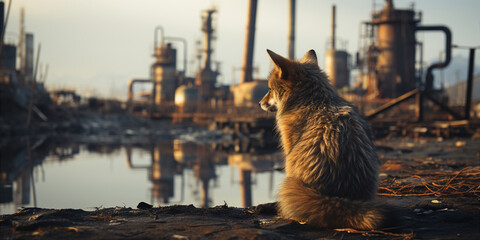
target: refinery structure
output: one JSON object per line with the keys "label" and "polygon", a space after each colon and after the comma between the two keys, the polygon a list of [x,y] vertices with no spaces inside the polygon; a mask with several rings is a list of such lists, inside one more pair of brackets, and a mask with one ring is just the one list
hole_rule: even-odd
{"label": "refinery structure", "polygon": [[[433,120],[450,121],[467,120],[476,115],[471,113],[475,103],[472,96],[474,58],[470,59],[468,79],[462,94],[458,94],[454,102],[458,102],[459,96],[464,95],[462,104],[449,104],[448,96],[434,78],[433,71],[449,66],[452,54],[452,34],[447,25],[422,25],[422,13],[414,9],[397,9],[392,0],[385,0],[381,9],[372,11],[371,18],[360,23],[357,52],[347,52],[346,43],[336,36],[337,22],[337,7],[332,5],[331,18],[330,38],[326,39],[324,66],[320,66],[328,75],[332,84],[345,99],[351,102],[371,121],[389,122],[384,127],[401,122],[421,122]],[[253,79],[253,70],[257,7],[257,0],[249,0],[248,5],[243,59],[241,69],[241,79],[239,85],[219,85],[221,59],[214,58],[228,53],[215,52],[215,39],[222,36],[216,27],[218,10],[214,8],[201,11],[201,25],[198,29],[203,38],[196,45],[197,49],[186,49],[189,44],[183,36],[172,36],[160,25],[153,29],[153,62],[144,68],[149,71],[145,76],[128,80],[126,103],[99,100],[93,97],[86,100],[89,109],[116,109],[155,119],[171,119],[175,122],[194,122],[213,125],[221,129],[227,128],[242,132],[250,132],[274,127],[274,114],[267,114],[258,107],[258,101],[268,92],[267,79]],[[18,105],[26,111],[28,124],[31,118],[44,122],[55,113],[49,105],[72,101],[75,106],[80,102],[80,97],[72,90],[47,91],[43,86],[49,66],[44,70],[38,67],[39,46],[37,50],[37,62],[34,62],[34,51],[33,34],[24,32],[24,20],[21,20],[18,42],[14,44],[2,41],[1,53],[2,95],[2,111],[8,113]],[[417,34],[422,32],[436,32],[444,35],[444,47],[437,50],[444,53],[444,59],[427,66],[423,58],[423,43],[417,40]],[[289,0],[287,48],[289,58],[294,59],[295,39],[295,0]],[[194,52],[198,68],[187,72],[188,54]],[[144,91],[137,91],[140,84]],[[191,77],[188,72],[196,72]]]}
{"label": "refinery structure", "polygon": [[[217,65],[213,58],[213,54],[215,50],[214,41],[217,35],[215,27],[215,17],[217,10],[209,9],[202,11],[202,24],[200,29],[203,36],[200,46],[197,50],[197,59],[199,66],[194,77],[186,76],[187,57],[186,40],[180,37],[171,37],[164,33],[163,27],[159,26],[155,28],[154,41],[154,54],[155,60],[151,67],[150,78],[136,79],[131,79],[128,84],[127,107],[130,112],[156,118],[171,118],[175,121],[202,121],[216,119],[223,119],[222,121],[230,122],[232,118],[239,117],[243,119],[250,118],[247,122],[264,121],[265,115],[258,107],[258,101],[268,92],[267,80],[253,79],[253,52],[257,1],[250,1],[241,80],[240,84],[233,86],[219,86],[217,78],[220,73]],[[173,42],[181,42],[183,46],[183,68],[181,72],[177,68],[177,50],[173,46]],[[152,87],[150,92],[135,92],[134,84],[147,84]],[[270,124],[272,120],[267,120]]]}
{"label": "refinery structure", "polygon": [[[392,0],[386,0],[382,9],[372,12],[370,20],[362,22],[359,30],[358,53],[347,53],[345,42],[336,38],[336,7],[332,5],[331,26],[331,37],[326,41],[325,65],[321,66],[329,77],[333,86],[348,100],[358,107],[370,120],[379,115],[387,116],[394,121],[399,117],[408,121],[421,122],[424,118],[425,107],[442,110],[446,114],[431,117],[441,120],[453,119],[460,120],[468,118],[468,110],[451,109],[447,106],[448,98],[441,89],[435,89],[432,70],[444,68],[450,63],[452,47],[452,35],[448,26],[438,25],[422,25],[422,14],[414,9],[396,9]],[[132,79],[129,84],[128,103],[130,111],[154,117],[162,117],[172,118],[176,121],[193,120],[203,121],[207,119],[222,125],[226,122],[241,122],[247,125],[258,124],[258,119],[273,118],[258,110],[257,103],[268,90],[266,79],[253,79],[252,72],[257,1],[251,0],[248,8],[241,82],[235,86],[218,86],[216,78],[220,74],[218,69],[213,67],[212,53],[215,47],[213,40],[218,35],[214,25],[216,10],[212,9],[202,11],[202,25],[200,29],[203,35],[202,47],[197,55],[201,63],[195,77],[188,77],[184,68],[182,72],[177,69],[177,51],[173,48],[171,43],[180,39],[176,37],[163,37],[163,28],[159,27],[155,30],[155,39],[158,38],[157,30],[162,28],[159,45],[156,39],[154,55],[156,59],[152,66],[150,79]],[[444,49],[438,49],[446,54],[443,60],[426,67],[423,58],[423,43],[416,40],[416,34],[426,31],[437,31],[445,36]],[[295,1],[291,0],[289,6],[288,56],[293,59],[295,39]],[[134,93],[132,85],[138,82],[153,84],[151,93],[142,93],[143,100],[139,101],[138,93]],[[412,107],[408,107],[407,114],[399,113],[395,106],[409,100]],[[471,109],[471,99],[466,101],[470,105],[466,108]],[[393,113],[388,113],[390,109],[394,109]]]}

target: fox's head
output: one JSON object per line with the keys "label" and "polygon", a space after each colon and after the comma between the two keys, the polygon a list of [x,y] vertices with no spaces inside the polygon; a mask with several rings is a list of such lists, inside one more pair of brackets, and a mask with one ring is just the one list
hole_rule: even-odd
{"label": "fox's head", "polygon": [[283,105],[282,99],[286,99],[291,93],[296,84],[303,78],[302,64],[313,64],[318,69],[318,65],[317,58],[314,50],[308,51],[300,61],[289,60],[267,49],[267,51],[274,64],[274,68],[270,74],[268,80],[269,91],[267,93],[259,103],[262,109],[266,111],[275,112]]}
{"label": "fox's head", "polygon": [[265,96],[263,97],[259,103],[259,104],[264,111],[272,112],[276,112],[277,110],[277,100],[275,100],[273,91],[270,88],[270,83],[269,86],[269,90]]}

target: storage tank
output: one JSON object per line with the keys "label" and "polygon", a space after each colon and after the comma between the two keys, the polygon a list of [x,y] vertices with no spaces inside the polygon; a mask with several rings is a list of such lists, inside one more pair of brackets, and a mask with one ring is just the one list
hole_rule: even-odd
{"label": "storage tank", "polygon": [[340,89],[344,87],[349,87],[350,71],[350,54],[343,50],[329,49],[326,51],[325,62],[325,72],[329,78],[332,84],[336,89]]}
{"label": "storage tank", "polygon": [[380,96],[383,97],[395,98],[410,90],[416,88],[415,69],[415,28],[419,20],[415,19],[415,12],[412,10],[402,10],[394,9],[392,0],[387,0],[384,9],[378,13],[372,14],[372,20],[371,24],[377,28],[377,42],[376,47],[377,59],[376,57],[377,86]]}
{"label": "storage tank", "polygon": [[350,72],[350,55],[344,50],[340,50],[336,49],[336,35],[335,37],[336,18],[335,20],[336,8],[334,4],[332,7],[332,14],[331,37],[329,47],[326,51],[325,58],[325,63],[324,70],[331,82],[332,86],[338,89],[349,86]]}
{"label": "storage tank", "polygon": [[161,46],[156,48],[155,54],[156,60],[152,66],[152,72],[154,83],[154,88],[155,104],[172,103],[174,100],[174,94],[177,86],[176,67],[176,49],[173,49],[170,43],[166,44],[162,44]]}
{"label": "storage tank", "polygon": [[258,106],[258,102],[263,98],[268,91],[268,86],[267,81],[257,80],[250,82],[245,82],[233,87],[232,88],[234,99],[234,106],[240,106],[249,107]]}
{"label": "storage tank", "polygon": [[176,91],[175,92],[175,105],[178,109],[179,112],[195,112],[197,107],[198,101],[198,90],[197,88],[192,86],[183,85],[179,87],[178,87]]}

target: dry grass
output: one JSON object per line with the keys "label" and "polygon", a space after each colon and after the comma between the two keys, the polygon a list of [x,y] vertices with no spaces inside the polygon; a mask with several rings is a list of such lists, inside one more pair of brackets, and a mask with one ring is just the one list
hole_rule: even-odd
{"label": "dry grass", "polygon": [[407,240],[414,239],[415,236],[413,232],[404,234],[400,234],[382,231],[376,230],[362,231],[364,230],[358,230],[350,228],[346,228],[342,229],[333,229],[336,231],[340,232],[344,232],[358,234],[362,234],[362,236],[381,235],[386,236],[395,237],[399,239]]}
{"label": "dry grass", "polygon": [[400,183],[394,179],[385,179],[380,184],[378,195],[402,197],[407,196],[434,196],[438,197],[445,196],[469,196],[473,195],[480,198],[480,169],[470,167],[466,167],[458,171],[453,172],[423,171],[415,171],[410,178],[415,178],[419,180],[404,184]]}

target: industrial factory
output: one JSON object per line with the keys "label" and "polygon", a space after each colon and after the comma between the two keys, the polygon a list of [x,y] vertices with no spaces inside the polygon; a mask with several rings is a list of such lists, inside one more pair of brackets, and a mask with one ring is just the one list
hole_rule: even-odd
{"label": "industrial factory", "polygon": [[[34,52],[33,33],[25,33],[22,11],[18,42],[14,44],[2,40],[2,87],[1,104],[2,112],[10,112],[24,109],[28,120],[44,121],[56,114],[50,105],[67,103],[76,106],[87,103],[89,109],[113,109],[155,119],[170,119],[174,122],[193,122],[245,132],[261,130],[265,127],[272,128],[275,115],[263,112],[258,106],[258,102],[268,90],[266,79],[253,79],[253,58],[256,26],[257,0],[249,0],[241,70],[240,84],[221,85],[219,79],[222,75],[220,65],[224,53],[216,51],[215,38],[222,37],[217,28],[218,9],[212,8],[201,11],[201,24],[198,31],[203,37],[195,44],[196,49],[188,49],[189,42],[182,36],[171,36],[161,25],[152,29],[154,35],[152,52],[153,60],[149,66],[145,66],[147,76],[130,79],[127,86],[127,102],[101,101],[94,96],[89,99],[82,98],[69,88],[47,92],[44,87],[48,66],[43,70],[38,63],[40,45],[37,49],[37,63],[34,63]],[[450,99],[452,90],[444,89],[434,77],[433,71],[447,67],[452,59],[452,33],[447,25],[422,25],[422,13],[414,8],[402,9],[396,7],[393,0],[385,0],[380,9],[373,9],[370,19],[360,23],[358,35],[358,48],[356,52],[348,52],[346,42],[337,37],[337,28],[344,28],[337,25],[337,6],[331,6],[331,35],[325,42],[323,69],[329,77],[332,84],[344,98],[351,102],[370,120],[386,123],[377,125],[390,129],[391,125],[399,122],[458,121],[468,120],[472,117],[477,118],[475,111],[474,81],[473,70],[475,49],[471,49],[468,78],[461,92],[455,90],[455,99]],[[437,50],[445,55],[441,60],[428,66],[423,58],[424,45],[416,35],[427,32],[433,32],[443,35],[443,48]],[[287,45],[289,58],[294,59],[295,39],[295,0],[289,0]],[[196,62],[196,69],[187,71],[190,62]],[[194,55],[195,60],[188,60],[189,54]]]}
{"label": "industrial factory", "polygon": [[[6,118],[3,120],[17,122],[26,119],[26,125],[29,126],[33,118],[37,118],[46,121],[48,118],[45,113],[49,111],[49,106],[52,102],[49,94],[44,85],[48,70],[48,64],[45,69],[39,67],[40,43],[36,49],[34,46],[34,34],[25,31],[25,16],[23,7],[20,12],[20,28],[17,42],[9,40],[5,40],[5,34],[4,29],[1,33],[0,56],[1,54],[0,63],[0,111],[3,116],[11,116],[11,118]],[[5,6],[4,2],[0,2],[0,22],[1,26],[5,26]],[[17,113],[20,113],[22,119],[16,119]],[[34,62],[34,52],[36,50],[36,58]]]}
{"label": "industrial factory", "polygon": [[[266,80],[252,80],[253,47],[256,1],[251,1],[249,24],[246,42],[245,57],[241,84],[234,86],[219,86],[216,79],[220,73],[213,60],[214,42],[216,31],[214,25],[216,9],[203,10],[201,30],[203,34],[202,48],[198,50],[199,67],[195,77],[186,77],[186,41],[182,38],[165,36],[162,26],[155,27],[154,52],[155,61],[151,67],[151,75],[149,79],[131,79],[128,85],[128,108],[130,112],[147,114],[152,117],[190,119],[195,118],[213,118],[222,113],[233,113],[231,107],[227,111],[227,107],[235,106],[237,110],[248,111],[255,114],[262,113],[257,107],[259,99],[266,93],[268,89]],[[182,42],[184,47],[183,52],[183,71],[177,70],[177,50],[173,48],[172,42]],[[151,92],[134,93],[134,84],[141,84],[153,86]]]}
{"label": "industrial factory", "polygon": [[[396,9],[392,0],[386,0],[382,9],[372,12],[370,20],[361,23],[359,31],[359,50],[353,54],[347,52],[345,43],[336,37],[336,7],[332,5],[331,24],[331,36],[327,41],[323,68],[331,80],[332,85],[348,100],[358,107],[360,111],[372,120],[378,115],[385,116],[374,120],[396,122],[401,118],[406,121],[422,122],[427,114],[427,120],[462,120],[470,117],[472,87],[466,89],[466,105],[453,110],[448,106],[448,98],[443,89],[435,88],[433,70],[445,68],[451,60],[452,44],[452,34],[449,28],[443,25],[422,25],[422,13],[413,9]],[[162,27],[155,28],[155,61],[152,65],[150,79],[132,79],[129,84],[128,103],[130,112],[161,118],[171,118],[175,121],[194,120],[200,121],[213,120],[218,125],[243,125],[248,128],[259,123],[258,118],[267,119],[274,116],[267,116],[258,109],[257,103],[268,90],[266,80],[253,79],[252,72],[257,1],[251,0],[249,3],[241,81],[237,86],[218,86],[217,77],[220,73],[218,68],[213,68],[212,54],[214,50],[213,40],[217,34],[214,25],[216,9],[203,10],[201,30],[203,34],[202,48],[198,52],[199,68],[194,78],[186,76],[186,41],[181,38],[164,36]],[[417,40],[416,34],[427,31],[442,33],[445,37],[444,49],[438,49],[446,54],[443,60],[425,68],[423,56],[423,43]],[[289,57],[293,59],[293,53],[295,38],[295,1],[290,1],[288,41]],[[177,52],[171,43],[182,40],[184,48],[183,71],[177,70]],[[134,93],[133,83],[149,83],[152,87],[149,93]],[[396,106],[413,98],[417,99],[406,107],[397,108]],[[160,42],[156,41],[160,32]]]}

